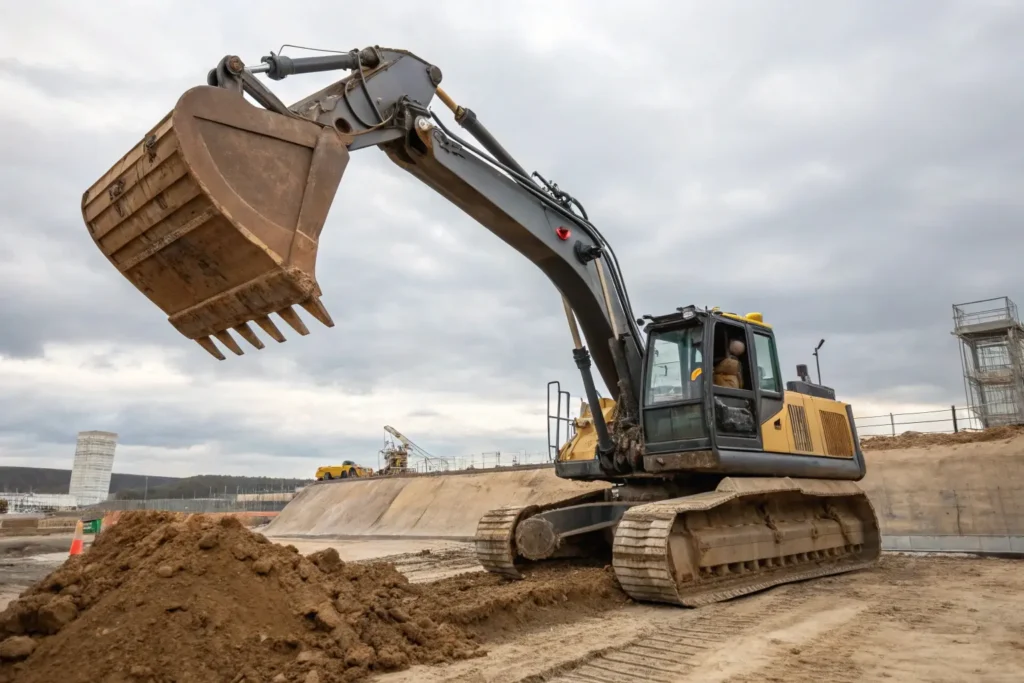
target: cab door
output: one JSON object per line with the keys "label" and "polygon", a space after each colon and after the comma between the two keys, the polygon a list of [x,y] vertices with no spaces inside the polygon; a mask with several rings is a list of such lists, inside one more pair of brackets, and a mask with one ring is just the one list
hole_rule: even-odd
{"label": "cab door", "polygon": [[[757,385],[756,389],[759,418],[758,422],[762,424],[770,420],[774,423],[765,427],[773,434],[784,437],[783,423],[780,414],[784,405],[784,389],[775,339],[771,329],[755,325],[749,325],[750,348],[753,354],[753,367]],[[767,450],[776,451],[789,450],[785,437],[781,441],[773,436],[768,439],[773,442],[769,448],[769,444],[763,444]]]}
{"label": "cab door", "polygon": [[[755,340],[750,333],[748,325],[725,318],[712,318],[713,324],[707,326],[707,335],[704,346],[708,351],[708,365],[711,371],[706,408],[711,423],[714,446],[720,449],[735,450],[762,450],[759,403],[760,395],[752,349]],[[733,342],[741,342],[743,351],[735,356],[729,349]]]}
{"label": "cab door", "polygon": [[710,380],[705,378],[704,346],[705,326],[696,320],[683,327],[651,330],[648,339],[648,349],[645,367],[641,408],[646,452],[650,454],[705,450],[711,447],[711,439],[707,431],[706,394],[704,387]]}

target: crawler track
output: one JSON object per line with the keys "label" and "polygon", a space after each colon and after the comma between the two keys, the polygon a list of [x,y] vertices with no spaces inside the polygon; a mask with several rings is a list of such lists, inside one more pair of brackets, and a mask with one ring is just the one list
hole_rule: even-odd
{"label": "crawler track", "polygon": [[880,540],[877,519],[865,494],[854,483],[811,480],[769,479],[725,479],[716,491],[632,507],[617,527],[613,549],[613,567],[624,590],[635,600],[667,603],[693,607],[724,600],[781,584],[870,567],[880,556]]}
{"label": "crawler track", "polygon": [[486,571],[500,574],[513,578],[522,578],[521,574],[515,565],[516,555],[514,541],[515,527],[519,520],[537,510],[537,506],[521,507],[508,506],[490,511],[479,520],[475,541],[477,558]]}
{"label": "crawler track", "polygon": [[[865,494],[854,482],[779,478],[725,478],[714,491],[631,507],[624,515],[615,532],[611,563],[623,590],[635,600],[694,607],[725,600],[782,584],[866,568],[876,563],[880,555],[880,537],[877,518]],[[583,502],[578,498],[543,506],[509,506],[489,511],[477,524],[476,557],[486,571],[522,579],[516,546],[515,532],[518,522],[543,510]]]}
{"label": "crawler track", "polygon": [[516,562],[529,562],[523,558],[518,557],[515,542],[516,525],[523,519],[532,515],[549,509],[590,502],[600,499],[603,492],[590,492],[544,505],[514,506],[506,506],[490,510],[479,520],[475,536],[475,543],[477,559],[486,571],[500,574],[513,578],[522,578]]}

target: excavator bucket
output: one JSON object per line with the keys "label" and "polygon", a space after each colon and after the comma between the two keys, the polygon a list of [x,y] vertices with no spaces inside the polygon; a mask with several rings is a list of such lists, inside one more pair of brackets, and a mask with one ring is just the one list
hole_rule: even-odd
{"label": "excavator bucket", "polygon": [[202,85],[184,92],[174,108],[141,141],[83,194],[82,213],[92,239],[113,265],[167,315],[172,326],[220,360],[225,359],[214,338],[238,356],[244,352],[231,331],[259,350],[265,346],[249,323],[254,322],[274,341],[286,340],[269,315],[275,313],[302,336],[309,332],[293,306],[299,305],[327,327],[334,324],[322,303],[315,268],[319,236],[349,158],[345,140],[337,131],[300,118],[275,113],[249,104],[239,92]]}

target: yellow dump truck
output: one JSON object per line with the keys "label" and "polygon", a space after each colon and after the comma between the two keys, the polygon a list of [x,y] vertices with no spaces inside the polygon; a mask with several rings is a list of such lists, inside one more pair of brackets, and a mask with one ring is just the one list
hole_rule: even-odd
{"label": "yellow dump truck", "polygon": [[315,474],[318,481],[336,479],[343,479],[355,477],[367,477],[372,476],[373,472],[372,468],[364,468],[349,460],[345,460],[341,465],[329,465],[319,467]]}

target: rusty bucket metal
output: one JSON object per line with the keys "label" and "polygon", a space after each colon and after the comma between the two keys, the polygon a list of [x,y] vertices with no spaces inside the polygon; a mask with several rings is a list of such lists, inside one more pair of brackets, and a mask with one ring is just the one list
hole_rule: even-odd
{"label": "rusty bucket metal", "polygon": [[298,304],[324,325],[333,326],[315,276],[318,239],[349,158],[345,141],[338,132],[303,119],[277,114],[249,104],[238,92],[202,85],[184,92],[174,108],[142,140],[83,194],[82,213],[92,239],[113,266],[165,313],[173,327],[222,361],[224,357],[213,338],[239,356],[244,351],[230,333],[231,329],[257,349],[265,347],[249,323],[254,321],[267,335],[281,343],[285,338],[269,316],[274,312],[301,335],[309,333],[293,306]]}

